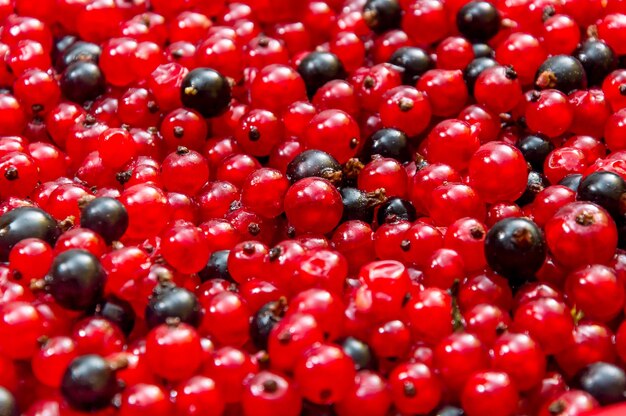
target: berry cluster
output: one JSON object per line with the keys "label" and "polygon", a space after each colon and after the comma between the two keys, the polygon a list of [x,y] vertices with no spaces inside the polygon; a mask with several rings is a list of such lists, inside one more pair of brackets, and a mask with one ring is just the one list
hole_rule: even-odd
{"label": "berry cluster", "polygon": [[405,416],[577,416],[626,399],[626,0],[141,0],[0,0],[0,416],[170,416]]}

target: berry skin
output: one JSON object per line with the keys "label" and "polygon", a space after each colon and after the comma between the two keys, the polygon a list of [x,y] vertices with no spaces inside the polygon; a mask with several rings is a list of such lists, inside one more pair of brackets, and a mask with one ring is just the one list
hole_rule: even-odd
{"label": "berry skin", "polygon": [[306,86],[306,90],[309,98],[313,97],[319,88],[328,82],[335,79],[342,79],[346,76],[344,67],[342,63],[335,54],[327,52],[311,52],[302,59],[298,66],[298,71],[302,78]]}
{"label": "berry skin", "polygon": [[566,131],[573,121],[574,113],[573,108],[564,93],[554,89],[548,89],[540,92],[532,92],[530,95],[530,101],[526,106],[525,116],[527,124],[530,130],[537,133],[541,133],[551,138],[559,136]]}
{"label": "berry skin", "polygon": [[26,238],[15,245],[9,254],[9,262],[11,269],[20,274],[20,276],[28,281],[44,278],[49,269],[53,260],[53,251],[49,244],[42,240],[35,238]]}
{"label": "berry skin", "polygon": [[84,310],[93,305],[100,299],[106,278],[105,272],[97,258],[86,250],[72,249],[59,254],[53,262],[50,273],[45,280],[47,290],[60,305],[71,310]]}
{"label": "berry skin", "polygon": [[183,380],[193,375],[202,363],[202,349],[199,336],[193,328],[185,324],[179,324],[175,326],[170,326],[166,323],[151,330],[146,339],[146,358],[148,363],[157,375],[171,381],[176,381]]}
{"label": "berry skin", "polygon": [[110,405],[111,401],[116,393],[118,388],[114,370],[111,364],[98,355],[84,355],[73,360],[68,367],[63,376],[61,387],[61,392],[63,397],[71,407],[77,410],[87,412],[99,410],[103,409]]}
{"label": "berry skin", "polygon": [[[583,311],[586,317],[597,320],[601,322],[608,322],[620,312],[624,303],[625,295],[623,286],[619,281],[613,270],[605,266],[597,265],[592,265],[578,270],[574,272],[567,277],[565,288],[568,297],[579,310]],[[603,299],[602,303],[598,304],[597,299]]]}
{"label": "berry skin", "polygon": [[[433,163],[441,163],[446,164],[459,171],[464,170],[468,165],[473,155],[478,149],[480,145],[479,140],[475,132],[468,123],[457,119],[451,119],[440,122],[432,129],[428,136],[426,144],[429,161]],[[449,152],[453,147],[456,152]]]}
{"label": "berry skin", "polygon": [[262,168],[248,176],[242,188],[242,203],[256,213],[266,218],[273,218],[279,216],[283,211],[283,201],[286,193],[289,187],[289,182],[280,172],[274,169]]}
{"label": "berry skin", "polygon": [[294,373],[296,381],[300,387],[303,397],[314,403],[321,404],[335,403],[346,397],[353,385],[355,377],[354,365],[350,358],[338,347],[328,344],[321,344],[307,351],[297,362]]}
{"label": "berry skin", "polygon": [[477,337],[468,333],[455,333],[449,335],[439,342],[434,350],[434,364],[438,368],[441,379],[446,386],[454,391],[459,391],[470,379],[475,372],[485,370],[488,366],[488,358],[487,351]]}
{"label": "berry skin", "polygon": [[340,163],[344,163],[356,154],[359,145],[360,133],[359,126],[350,115],[340,110],[326,110],[316,115],[311,119],[304,132],[303,143],[306,149],[316,149],[326,152],[336,159]]}
{"label": "berry skin", "polygon": [[422,133],[428,125],[431,119],[431,110],[429,101],[424,93],[412,87],[404,86],[400,86],[391,89],[383,95],[383,101],[379,109],[381,121],[385,127],[397,129],[412,137]]}
{"label": "berry skin", "polygon": [[586,86],[587,80],[585,70],[580,61],[573,57],[565,55],[556,55],[547,59],[538,69],[535,81],[535,86],[541,89],[553,88],[567,94],[575,90],[580,89]]}
{"label": "berry skin", "polygon": [[623,393],[626,388],[626,376],[621,368],[611,364],[599,362],[590,365],[576,375],[575,386],[590,394],[603,406],[623,401]]}
{"label": "berry skin", "polygon": [[507,373],[517,388],[521,391],[528,391],[538,386],[545,374],[546,362],[546,358],[539,346],[531,337],[525,334],[511,333],[505,333],[498,338],[493,345],[492,362],[492,367],[497,370]]}
{"label": "berry skin", "polygon": [[456,23],[459,30],[468,40],[475,42],[485,42],[492,38],[500,30],[500,16],[498,10],[491,3],[484,1],[472,1],[463,6],[457,13],[456,18]]}
{"label": "berry skin", "polygon": [[500,416],[505,416],[513,414],[517,407],[517,403],[519,399],[517,390],[509,376],[505,372],[489,371],[475,373],[467,382],[463,390],[461,400],[464,410],[468,416],[479,416],[487,413]]}
{"label": "berry skin", "polygon": [[468,98],[468,91],[463,78],[463,72],[459,70],[453,70],[433,69],[424,73],[417,83],[417,89],[426,93],[430,102],[433,116],[448,117],[456,115],[464,106]]}
{"label": "berry skin", "polygon": [[[519,198],[524,192],[528,175],[528,170],[522,153],[514,147],[508,144],[500,142],[490,142],[481,146],[474,154],[469,162],[468,173],[471,185],[486,202],[513,201]],[[502,181],[508,184],[503,190]]]}
{"label": "berry skin", "polygon": [[296,416],[300,414],[302,404],[301,399],[294,385],[294,382],[280,375],[266,371],[262,371],[249,380],[248,384],[242,398],[243,413],[247,416]]}
{"label": "berry skin", "polygon": [[393,53],[388,62],[396,66],[403,68],[402,80],[404,85],[414,86],[421,76],[428,70],[433,68],[434,64],[431,57],[421,48],[407,46],[399,48]]}
{"label": "berry skin", "polygon": [[519,82],[517,75],[514,70],[508,67],[497,66],[483,70],[478,77],[474,86],[474,95],[478,103],[484,105],[492,111],[498,114],[504,112],[514,109],[523,98],[522,88]]}
{"label": "berry skin", "polygon": [[99,234],[108,242],[119,240],[124,234],[128,226],[128,214],[125,207],[118,201],[112,198],[104,197],[102,198],[97,198],[88,203],[81,211],[81,227],[89,229]]}
{"label": "berry skin", "polygon": [[378,416],[386,413],[391,405],[391,396],[386,383],[385,379],[378,374],[367,370],[364,370],[357,373],[355,380],[355,384],[350,393],[340,401],[335,404],[335,408],[339,416],[346,416],[357,413],[363,416]]}
{"label": "berry skin", "polygon": [[169,398],[164,389],[156,385],[146,384],[137,384],[125,390],[122,396],[122,403],[119,410],[120,416],[131,416],[135,415],[139,412],[148,412],[156,416],[164,416],[170,414],[171,408],[171,404]]}
{"label": "berry skin", "polygon": [[433,370],[424,364],[420,363],[413,363],[411,364],[403,364],[396,367],[389,377],[389,381],[393,402],[396,408],[403,413],[412,414],[426,414],[435,409],[439,403],[442,395],[442,384]]}
{"label": "berry skin", "polygon": [[42,336],[45,335],[44,318],[33,305],[27,302],[17,301],[6,303],[0,313],[0,333],[3,337],[0,345],[0,349],[5,357],[13,360],[30,358],[36,353],[39,348],[37,340]]}
{"label": "berry skin", "polygon": [[399,27],[402,19],[402,10],[397,0],[368,0],[363,7],[363,12],[365,21],[370,28],[377,33],[381,33],[391,29],[395,29]]}
{"label": "berry skin", "polygon": [[206,238],[201,229],[189,223],[179,222],[164,232],[161,237],[161,252],[163,259],[182,273],[195,273],[203,269],[206,265],[209,259],[210,254],[208,248],[205,243]]}
{"label": "berry skin", "polygon": [[573,268],[589,264],[603,264],[609,261],[615,251],[617,244],[617,232],[615,224],[608,213],[602,208],[594,204],[585,202],[572,202],[560,209],[546,224],[545,231],[547,246],[557,262],[569,268]]}
{"label": "berry skin", "polygon": [[495,271],[508,278],[511,285],[515,287],[523,283],[537,272],[544,262],[546,255],[546,244],[543,234],[537,225],[529,220],[521,218],[506,218],[493,226],[488,232],[485,239],[485,256],[490,267]]}
{"label": "berry skin", "polygon": [[565,304],[554,299],[544,298],[528,302],[520,306],[514,314],[513,326],[516,330],[528,333],[532,338],[538,342],[542,349],[547,354],[553,354],[562,351],[568,347],[571,343],[574,324],[570,313]]}
{"label": "berry skin", "polygon": [[182,82],[180,93],[182,103],[186,106],[197,111],[205,117],[214,117],[226,110],[231,98],[231,89],[226,78],[217,71],[207,68],[197,68],[187,74]]}
{"label": "berry skin", "polygon": [[306,178],[297,182],[289,188],[285,196],[284,206],[287,217],[290,223],[295,227],[297,231],[302,233],[309,232],[326,233],[332,231],[338,224],[342,216],[343,210],[343,206],[341,196],[334,186],[328,180],[317,178]]}
{"label": "berry skin", "polygon": [[222,414],[224,410],[225,404],[220,391],[213,379],[205,376],[194,376],[177,385],[175,407],[178,412],[192,416],[199,416],[200,414],[210,416],[218,416]]}

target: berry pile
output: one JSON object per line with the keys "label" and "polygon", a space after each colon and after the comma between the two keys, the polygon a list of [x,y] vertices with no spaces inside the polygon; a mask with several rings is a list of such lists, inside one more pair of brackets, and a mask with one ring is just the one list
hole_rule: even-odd
{"label": "berry pile", "polygon": [[148,0],[0,0],[0,416],[301,416],[577,416],[626,401],[626,0]]}

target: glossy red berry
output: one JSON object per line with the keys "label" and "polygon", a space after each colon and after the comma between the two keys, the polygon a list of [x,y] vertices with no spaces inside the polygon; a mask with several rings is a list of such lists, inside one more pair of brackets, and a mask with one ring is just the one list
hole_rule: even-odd
{"label": "glossy red berry", "polygon": [[503,416],[512,414],[516,409],[519,398],[517,390],[514,384],[508,375],[504,372],[492,371],[487,371],[474,374],[467,382],[463,390],[461,397],[461,401],[464,409],[468,416],[477,416],[485,414],[487,412],[494,415]]}

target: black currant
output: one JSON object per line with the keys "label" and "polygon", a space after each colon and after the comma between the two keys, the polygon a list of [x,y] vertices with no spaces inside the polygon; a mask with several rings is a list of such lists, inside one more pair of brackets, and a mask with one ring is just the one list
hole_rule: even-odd
{"label": "black currant", "polygon": [[496,55],[492,47],[485,43],[476,43],[472,45],[472,46],[474,54],[474,58],[487,57],[492,58]]}
{"label": "black currant", "polygon": [[550,185],[550,184],[546,177],[542,174],[534,171],[530,171],[528,175],[527,185],[526,189],[522,195],[516,202],[517,205],[522,206],[526,205],[534,201],[536,195]]}
{"label": "black currant", "polygon": [[47,290],[60,306],[72,310],[86,310],[96,304],[101,298],[106,276],[106,274],[97,257],[85,250],[79,249],[72,249],[59,254],[54,260],[50,272],[45,281]]}
{"label": "black currant", "polygon": [[464,79],[470,94],[473,94],[473,92],[476,81],[482,72],[492,67],[498,66],[498,63],[493,59],[489,57],[479,57],[481,58],[476,58],[470,62],[464,71]]}
{"label": "black currant", "polygon": [[617,60],[611,48],[605,43],[600,40],[591,38],[586,41],[574,52],[573,56],[578,59],[584,68],[587,78],[588,86],[594,86],[601,85],[605,77],[617,67]]}
{"label": "black currant", "polygon": [[123,204],[114,198],[105,197],[101,197],[92,200],[82,209],[80,223],[81,227],[89,229],[99,234],[109,243],[120,239],[124,234],[128,226],[128,215],[126,209]]}
{"label": "black currant", "polygon": [[566,94],[576,90],[586,87],[586,76],[584,67],[578,59],[568,55],[557,55],[548,58],[544,61],[537,71],[535,78],[535,86],[541,89],[556,89]]}
{"label": "black currant", "polygon": [[409,161],[411,156],[409,149],[408,138],[406,134],[399,130],[391,128],[383,128],[373,133],[368,139],[363,149],[363,156],[368,162],[375,155],[379,155],[383,157],[395,159],[403,163]]}
{"label": "black currant", "polygon": [[346,77],[346,73],[343,65],[337,56],[329,52],[314,51],[305,56],[301,61],[297,69],[305,83],[308,96],[312,98],[320,87],[332,80],[338,79],[342,79]]}
{"label": "black currant", "polygon": [[500,16],[498,11],[495,6],[488,2],[484,1],[471,1],[463,6],[457,13],[456,19],[456,23],[460,33],[469,40],[473,42],[486,42],[496,35],[500,29]]}
{"label": "black currant", "polygon": [[377,206],[381,204],[385,201],[385,196],[383,191],[371,192],[365,192],[353,187],[343,187],[340,190],[344,207],[342,221],[357,220],[369,223],[373,222],[376,205]]}
{"label": "black currant", "polygon": [[16,400],[12,393],[3,387],[0,387],[0,416],[17,416],[21,413],[19,413]]}
{"label": "black currant", "polygon": [[592,173],[583,179],[578,186],[576,199],[580,201],[588,201],[599,205],[605,209],[616,219],[626,211],[626,181],[613,172],[601,171]]}
{"label": "black currant", "polygon": [[82,41],[77,41],[68,47],[62,54],[56,64],[56,68],[60,73],[71,64],[75,62],[90,62],[96,64],[98,64],[102,50],[98,44]]}
{"label": "black currant", "polygon": [[496,272],[508,278],[511,285],[514,289],[531,279],[541,267],[546,257],[546,246],[543,234],[539,227],[533,222],[524,218],[507,218],[498,222],[488,231],[485,241],[485,255],[489,266]]}
{"label": "black currant", "polygon": [[310,177],[319,177],[329,180],[334,183],[340,181],[342,174],[342,168],[336,159],[327,153],[320,150],[311,149],[303,152],[296,156],[288,165],[286,171],[286,176],[292,184],[302,179]]}
{"label": "black currant", "polygon": [[402,69],[402,76],[403,84],[414,86],[422,74],[434,67],[434,61],[427,52],[420,48],[416,47],[401,47],[394,52],[388,62]]}
{"label": "black currant", "polygon": [[79,61],[71,64],[63,71],[60,81],[60,85],[63,95],[67,98],[77,103],[82,104],[88,101],[92,101],[105,92],[105,79],[103,74],[99,67],[94,62]]}
{"label": "black currant", "polygon": [[53,246],[60,233],[57,223],[49,214],[39,208],[31,207],[18,207],[0,216],[0,261],[7,261],[10,251],[18,242],[27,238],[38,238],[45,241]]}
{"label": "black currant", "polygon": [[181,99],[184,106],[196,111],[206,118],[214,117],[224,112],[229,106],[231,99],[231,88],[227,79],[220,73],[210,68],[196,68],[188,73],[183,79],[181,87]]}
{"label": "black currant", "polygon": [[401,220],[412,222],[417,219],[417,215],[416,210],[411,202],[397,197],[394,197],[389,199],[381,205],[378,210],[377,217],[378,224],[382,224],[400,221]]}
{"label": "black currant", "polygon": [[106,319],[119,327],[126,336],[130,335],[134,327],[136,315],[131,305],[124,300],[113,297],[110,297],[99,303],[98,303],[94,309],[94,315],[99,316]]}
{"label": "black currant", "polygon": [[460,408],[453,406],[449,405],[445,405],[429,414],[429,416],[465,416],[465,412]]}
{"label": "black currant", "polygon": [[603,406],[621,402],[626,400],[626,375],[623,369],[615,365],[603,362],[596,362],[587,366],[577,374],[574,380],[573,386],[582,390],[588,393],[592,396]]}
{"label": "black currant", "polygon": [[253,342],[256,347],[263,350],[267,349],[268,338],[271,331],[277,323],[281,321],[286,311],[286,300],[282,298],[276,301],[269,302],[258,310],[253,317],[250,323],[250,335]]}
{"label": "black currant", "polygon": [[103,409],[110,405],[113,398],[118,391],[119,387],[116,379],[115,372],[111,365],[104,359],[97,355],[85,355],[77,358],[72,361],[64,373],[61,384],[61,392],[63,397],[71,407],[77,410],[85,412],[91,412]]}
{"label": "black currant", "polygon": [[198,274],[202,282],[217,278],[229,281],[234,282],[228,270],[227,264],[230,250],[220,250],[212,253],[207,264]]}
{"label": "black currant", "polygon": [[582,179],[582,175],[580,174],[569,174],[559,181],[558,185],[562,185],[567,187],[571,189],[576,192],[577,191],[579,186]]}
{"label": "black currant", "polygon": [[399,28],[402,20],[402,10],[400,5],[397,0],[367,0],[363,9],[363,17],[366,23],[374,32],[379,33],[385,32],[385,31]]}
{"label": "black currant", "polygon": [[145,320],[148,327],[153,328],[159,325],[173,321],[184,323],[197,327],[200,323],[202,316],[202,308],[195,294],[183,288],[174,285],[170,283],[160,283],[155,289],[145,309]]}
{"label": "black currant", "polygon": [[354,363],[356,371],[367,369],[371,369],[373,365],[373,355],[369,346],[365,343],[353,337],[346,337],[340,344],[345,354],[349,356]]}
{"label": "black currant", "polygon": [[518,141],[517,146],[523,155],[526,161],[531,165],[532,169],[538,172],[543,172],[544,163],[547,157],[554,148],[552,142],[545,137],[539,134],[530,134]]}

